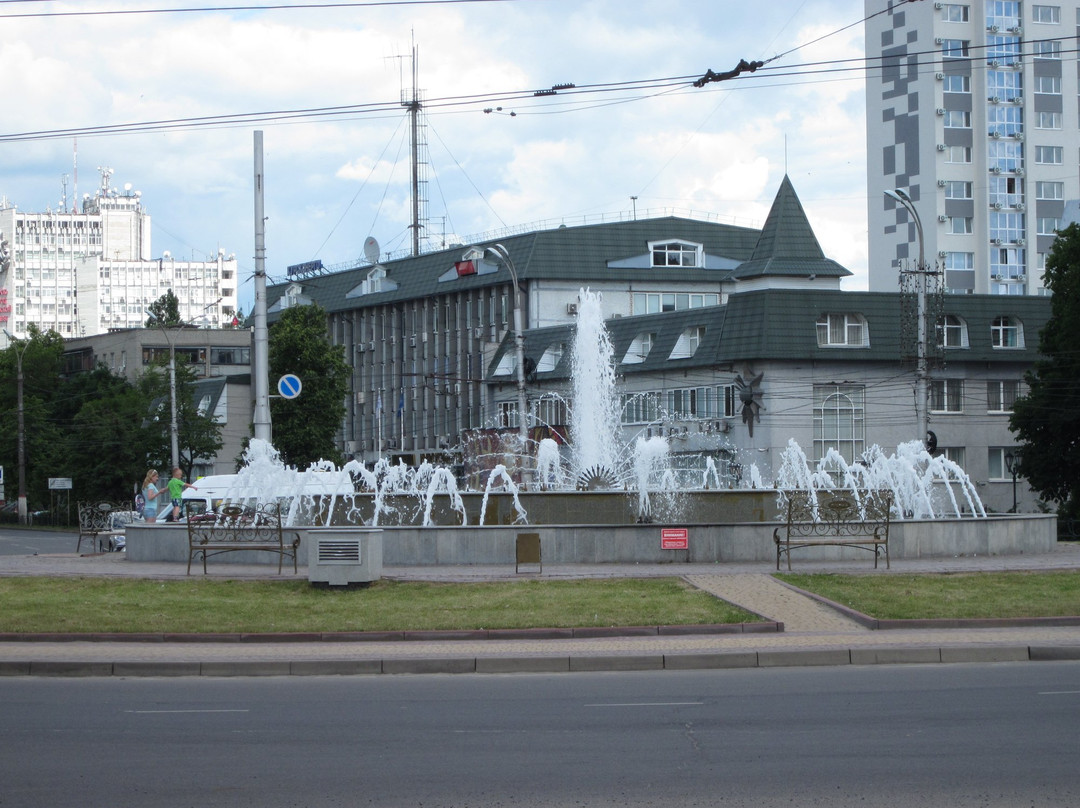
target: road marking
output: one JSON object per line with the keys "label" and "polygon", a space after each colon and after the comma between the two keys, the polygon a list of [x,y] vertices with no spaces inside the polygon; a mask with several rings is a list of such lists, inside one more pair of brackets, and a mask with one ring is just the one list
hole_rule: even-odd
{"label": "road marking", "polygon": [[1069,691],[1049,691],[1039,692],[1038,695],[1073,695],[1080,694],[1080,690],[1071,690]]}
{"label": "road marking", "polygon": [[125,710],[126,713],[139,714],[161,714],[184,713],[245,713],[251,711],[247,709],[178,709],[176,710]]}
{"label": "road marking", "polygon": [[599,708],[616,707],[643,707],[676,706],[701,706],[705,702],[656,702],[652,703],[608,703],[586,704],[585,707]]}

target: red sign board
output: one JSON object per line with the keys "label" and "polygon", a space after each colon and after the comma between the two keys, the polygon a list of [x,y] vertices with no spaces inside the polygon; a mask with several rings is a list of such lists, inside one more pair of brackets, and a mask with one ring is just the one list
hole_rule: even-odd
{"label": "red sign board", "polygon": [[661,528],[661,549],[668,550],[684,550],[688,549],[688,528]]}

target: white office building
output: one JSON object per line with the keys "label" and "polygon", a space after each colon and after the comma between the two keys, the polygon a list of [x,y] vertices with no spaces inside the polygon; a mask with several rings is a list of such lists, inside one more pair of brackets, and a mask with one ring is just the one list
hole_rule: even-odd
{"label": "white office building", "polygon": [[1080,3],[1036,3],[1017,0],[900,3],[893,0],[866,0],[868,182],[869,290],[895,291],[900,268],[914,269],[920,252],[916,222],[886,191],[898,189],[909,194],[920,221],[926,262],[942,271],[945,291],[960,294],[1040,295],[1046,256],[1064,216],[1065,202],[1080,197],[1080,137],[1075,47]]}
{"label": "white office building", "polygon": [[151,259],[151,218],[143,206],[140,193],[127,185],[119,190],[110,186],[111,169],[102,169],[100,187],[82,200],[81,210],[60,208],[42,213],[21,212],[5,198],[0,198],[0,325],[14,336],[25,337],[32,323],[42,330],[54,330],[65,338],[89,336],[120,328],[141,327],[146,321],[146,308],[170,289],[179,299],[181,318],[210,328],[231,324],[237,310],[237,261],[220,249],[214,261],[176,261],[167,253]]}

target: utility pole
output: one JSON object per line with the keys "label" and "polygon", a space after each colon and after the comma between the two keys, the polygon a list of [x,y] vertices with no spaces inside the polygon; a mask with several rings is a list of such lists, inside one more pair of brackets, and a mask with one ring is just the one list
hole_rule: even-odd
{"label": "utility pole", "polygon": [[17,504],[19,523],[25,526],[28,522],[25,459],[24,389],[23,358],[29,343],[25,343],[20,351],[15,339],[5,328],[5,334],[16,353],[17,383],[17,446],[18,480]]}
{"label": "utility pole", "polygon": [[265,258],[264,175],[263,164],[263,131],[254,131],[254,190],[255,264],[254,280],[255,294],[253,314],[254,324],[254,389],[255,398],[253,418],[254,437],[269,443],[271,439],[271,426],[269,406],[269,389],[267,309]]}

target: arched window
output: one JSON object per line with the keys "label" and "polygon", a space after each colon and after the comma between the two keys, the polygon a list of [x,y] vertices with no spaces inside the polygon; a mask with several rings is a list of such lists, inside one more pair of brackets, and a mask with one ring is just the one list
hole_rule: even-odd
{"label": "arched window", "polygon": [[939,320],[937,328],[938,346],[948,349],[969,348],[967,325],[963,319],[955,315],[947,314]]}
{"label": "arched window", "polygon": [[1006,349],[1018,349],[1024,347],[1024,339],[1022,323],[1014,317],[1002,316],[995,318],[992,322],[991,329],[992,347]]}
{"label": "arched window", "polygon": [[825,457],[829,449],[835,449],[849,465],[862,455],[865,447],[865,388],[857,385],[815,385],[814,390],[814,449],[815,461]]}

